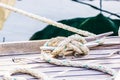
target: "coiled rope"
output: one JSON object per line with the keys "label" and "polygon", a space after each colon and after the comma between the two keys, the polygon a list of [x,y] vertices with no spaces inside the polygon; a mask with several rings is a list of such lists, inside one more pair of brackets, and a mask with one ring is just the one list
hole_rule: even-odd
{"label": "coiled rope", "polygon": [[70,36],[67,38],[63,37],[59,37],[51,39],[44,44],[44,46],[40,47],[41,51],[42,49],[43,51],[48,53],[49,52],[52,56],[53,57],[59,56],[74,55],[80,55],[78,54],[83,55],[84,55],[88,54],[89,50],[87,46],[83,44],[87,43],[86,42],[86,40],[82,37],[79,35],[75,34],[75,35]]}
{"label": "coiled rope", "polygon": [[[76,61],[64,60],[60,60],[53,57],[55,57],[60,54],[62,54],[64,56],[72,54],[78,54],[82,55],[80,54],[84,55],[88,54],[89,50],[88,47],[90,47],[89,42],[87,43],[85,39],[86,38],[84,38],[79,35],[75,34],[75,35],[70,36],[67,38],[62,38],[64,37],[60,38],[60,37],[52,39],[45,43],[43,47],[40,47],[41,51],[41,54],[44,61],[45,59],[45,61],[56,65],[65,66],[79,67],[91,69],[97,70],[102,72],[107,73],[112,76],[115,76],[116,75],[116,71],[115,71],[112,69],[108,67],[96,64],[87,63],[83,63]],[[103,42],[103,40],[101,40],[97,41],[99,40],[93,42],[98,44],[96,45],[102,44]],[[50,52],[46,51],[48,50],[52,50]],[[69,51],[70,50],[72,51]]]}
{"label": "coiled rope", "polygon": [[[87,63],[83,63],[76,61],[64,60],[60,60],[54,57],[59,56],[61,56],[61,55],[58,54],[62,54],[62,56],[65,56],[69,55],[73,54],[71,55],[77,54],[75,53],[82,55],[80,54],[84,55],[88,54],[89,50],[88,47],[92,47],[89,44],[90,42],[87,43],[85,39],[86,38],[84,38],[79,35],[75,34],[76,35],[72,35],[67,38],[65,37],[59,37],[51,39],[45,43],[41,48],[40,46],[41,51],[42,59],[49,63],[61,66],[67,66],[85,68],[97,70],[102,72],[107,73],[113,77],[116,76],[117,72],[114,70],[106,66],[104,66],[96,64]],[[14,70],[9,72],[9,74],[5,74],[3,78],[3,80],[12,80],[11,74],[14,74],[18,72],[23,73],[29,74],[37,78],[37,79],[41,79],[42,77],[42,80],[52,80],[52,78],[48,78],[48,76],[42,73],[35,72],[37,73],[34,72],[36,71],[31,71],[31,69],[14,69]],[[97,40],[91,43],[97,43],[97,45],[102,44],[103,42],[103,40]],[[21,78],[14,78],[17,80],[22,80]],[[22,79],[24,80],[26,79]]]}

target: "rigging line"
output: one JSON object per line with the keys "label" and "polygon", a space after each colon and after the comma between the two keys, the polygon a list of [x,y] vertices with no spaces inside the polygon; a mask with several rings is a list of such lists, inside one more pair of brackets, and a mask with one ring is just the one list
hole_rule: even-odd
{"label": "rigging line", "polygon": [[102,0],[100,0],[100,13],[102,13]]}
{"label": "rigging line", "polygon": [[97,10],[101,10],[101,11],[115,16],[119,18],[120,18],[120,15],[119,15],[115,13],[110,12],[106,10],[101,9],[95,6],[88,3],[86,3],[82,1],[76,0],[72,0],[72,1],[86,5],[91,7]]}

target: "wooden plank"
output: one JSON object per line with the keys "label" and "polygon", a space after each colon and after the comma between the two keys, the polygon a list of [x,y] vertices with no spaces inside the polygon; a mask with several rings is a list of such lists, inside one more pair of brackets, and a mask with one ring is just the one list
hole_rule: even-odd
{"label": "wooden plank", "polygon": [[9,54],[13,53],[11,54],[15,53],[13,54],[20,53],[24,53],[22,54],[26,53],[30,53],[28,52],[33,53],[40,53],[40,51],[39,47],[44,44],[45,41],[43,40],[39,40],[37,41],[27,41],[13,42],[8,42],[0,43],[0,55],[5,54],[7,55],[9,52]]}
{"label": "wooden plank", "polygon": [[[81,68],[70,67],[60,66],[55,65],[47,63],[46,62],[39,59],[40,55],[40,51],[39,47],[43,45],[45,41],[44,40],[42,41],[30,41],[20,42],[0,43],[0,78],[2,78],[3,73],[6,73],[7,71],[17,67],[21,67],[32,68],[32,69],[40,71],[48,75],[49,76],[53,76],[60,73],[66,71],[64,70],[68,70],[68,72],[66,72],[61,75],[56,76],[53,80],[89,80],[104,80],[106,78],[110,78],[110,76],[104,73],[97,71],[89,69]],[[89,55],[85,56],[80,58],[81,57],[76,58],[66,57],[74,61],[86,62],[93,63],[97,63],[103,65],[108,66],[114,69],[115,70],[119,70],[120,68],[119,62],[120,60],[120,55],[118,54],[115,55],[110,57],[106,57],[106,56],[115,51],[119,51],[120,49],[120,47],[118,47],[120,44],[120,38],[118,37],[113,37],[109,38],[109,36],[105,41],[104,45],[93,48],[90,50]],[[15,76],[21,76],[25,77],[29,80],[36,80],[36,79],[27,75],[24,75],[18,74]],[[24,62],[16,63],[15,63],[11,60],[14,58],[18,59],[22,59],[23,61]],[[38,60],[39,60],[39,62],[35,62]],[[102,57],[104,58],[101,58]]]}
{"label": "wooden plank", "polygon": [[[1,56],[3,54],[13,53],[11,54],[15,53],[14,54],[18,53],[16,54],[21,53],[40,53],[40,51],[39,47],[43,45],[46,41],[47,40],[38,40],[36,41],[28,41],[14,42],[10,42],[0,43],[0,52]],[[110,37],[112,38],[108,37],[108,39],[107,37],[103,45],[102,46],[91,48],[94,49],[98,49],[96,50],[101,49],[114,49],[115,47],[115,49],[120,47],[120,37]]]}

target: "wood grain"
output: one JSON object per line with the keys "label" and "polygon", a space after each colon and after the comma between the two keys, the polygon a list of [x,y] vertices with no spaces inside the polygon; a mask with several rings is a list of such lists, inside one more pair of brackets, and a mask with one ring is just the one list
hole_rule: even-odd
{"label": "wood grain", "polygon": [[[0,78],[2,78],[3,73],[7,72],[7,71],[17,67],[21,67],[30,68],[43,72],[49,76],[52,76],[64,71],[67,70],[69,71],[61,75],[56,76],[54,79],[55,80],[90,80],[105,80],[106,78],[110,78],[110,76],[104,73],[89,69],[81,68],[70,67],[60,66],[55,65],[47,63],[46,62],[39,59],[41,55],[40,56],[40,51],[39,47],[43,45],[45,41],[46,40],[41,41],[37,40],[39,41],[30,41],[16,42],[12,42],[0,43]],[[73,58],[69,57],[67,58],[70,59],[74,61],[86,62],[93,63],[97,63],[103,65],[108,66],[116,70],[116,71],[120,69],[120,56],[119,54],[115,54],[115,55],[110,57],[106,57],[106,56],[115,51],[120,51],[120,37],[108,37],[103,45],[95,47],[90,50],[89,55],[79,58],[71,57]],[[27,75],[24,75],[18,74],[14,76],[21,76],[25,77],[29,80],[36,80],[36,79]],[[13,62],[12,59],[22,59],[22,61],[17,63]],[[37,62],[38,61],[40,62]]]}

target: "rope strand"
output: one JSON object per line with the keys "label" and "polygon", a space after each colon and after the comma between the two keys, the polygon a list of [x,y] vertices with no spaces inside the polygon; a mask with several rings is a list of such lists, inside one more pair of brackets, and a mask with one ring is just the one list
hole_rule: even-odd
{"label": "rope strand", "polygon": [[[111,77],[116,79],[116,78],[120,77],[119,76],[116,71],[106,66],[100,65],[101,64],[96,64],[85,62],[87,63],[83,62],[85,63],[79,61],[63,60],[56,59],[55,57],[58,55],[59,56],[62,52],[62,56],[66,55],[73,54],[73,53],[77,55],[78,54],[88,54],[89,50],[88,47],[93,47],[100,44],[104,42],[103,39],[98,40],[90,42],[86,42],[85,38],[84,38],[79,35],[75,34],[76,35],[72,35],[67,38],[65,37],[59,37],[51,39],[44,44],[43,47],[40,47],[41,51],[41,55],[40,59],[47,61],[46,62],[60,66],[66,66],[84,68],[97,70],[108,74],[112,76]],[[35,77],[39,79],[46,80],[53,80],[54,76],[48,78],[48,76],[43,73],[39,73],[34,71],[34,70],[22,68],[23,69],[17,68],[19,69],[15,69],[11,71],[7,74],[4,75],[3,80],[9,80],[13,79],[20,80],[26,80],[25,78],[19,77],[21,78],[11,77],[12,74],[15,74],[19,72],[21,73],[25,73]]]}
{"label": "rope strand", "polygon": [[42,22],[47,23],[56,27],[64,29],[78,34],[85,36],[92,36],[96,35],[87,31],[81,30],[67,25],[60,23],[57,22],[50,19],[47,19],[47,18],[36,15],[22,10],[20,9],[15,8],[4,4],[2,3],[0,3],[0,7],[4,8],[17,13],[27,16],[31,18]]}

